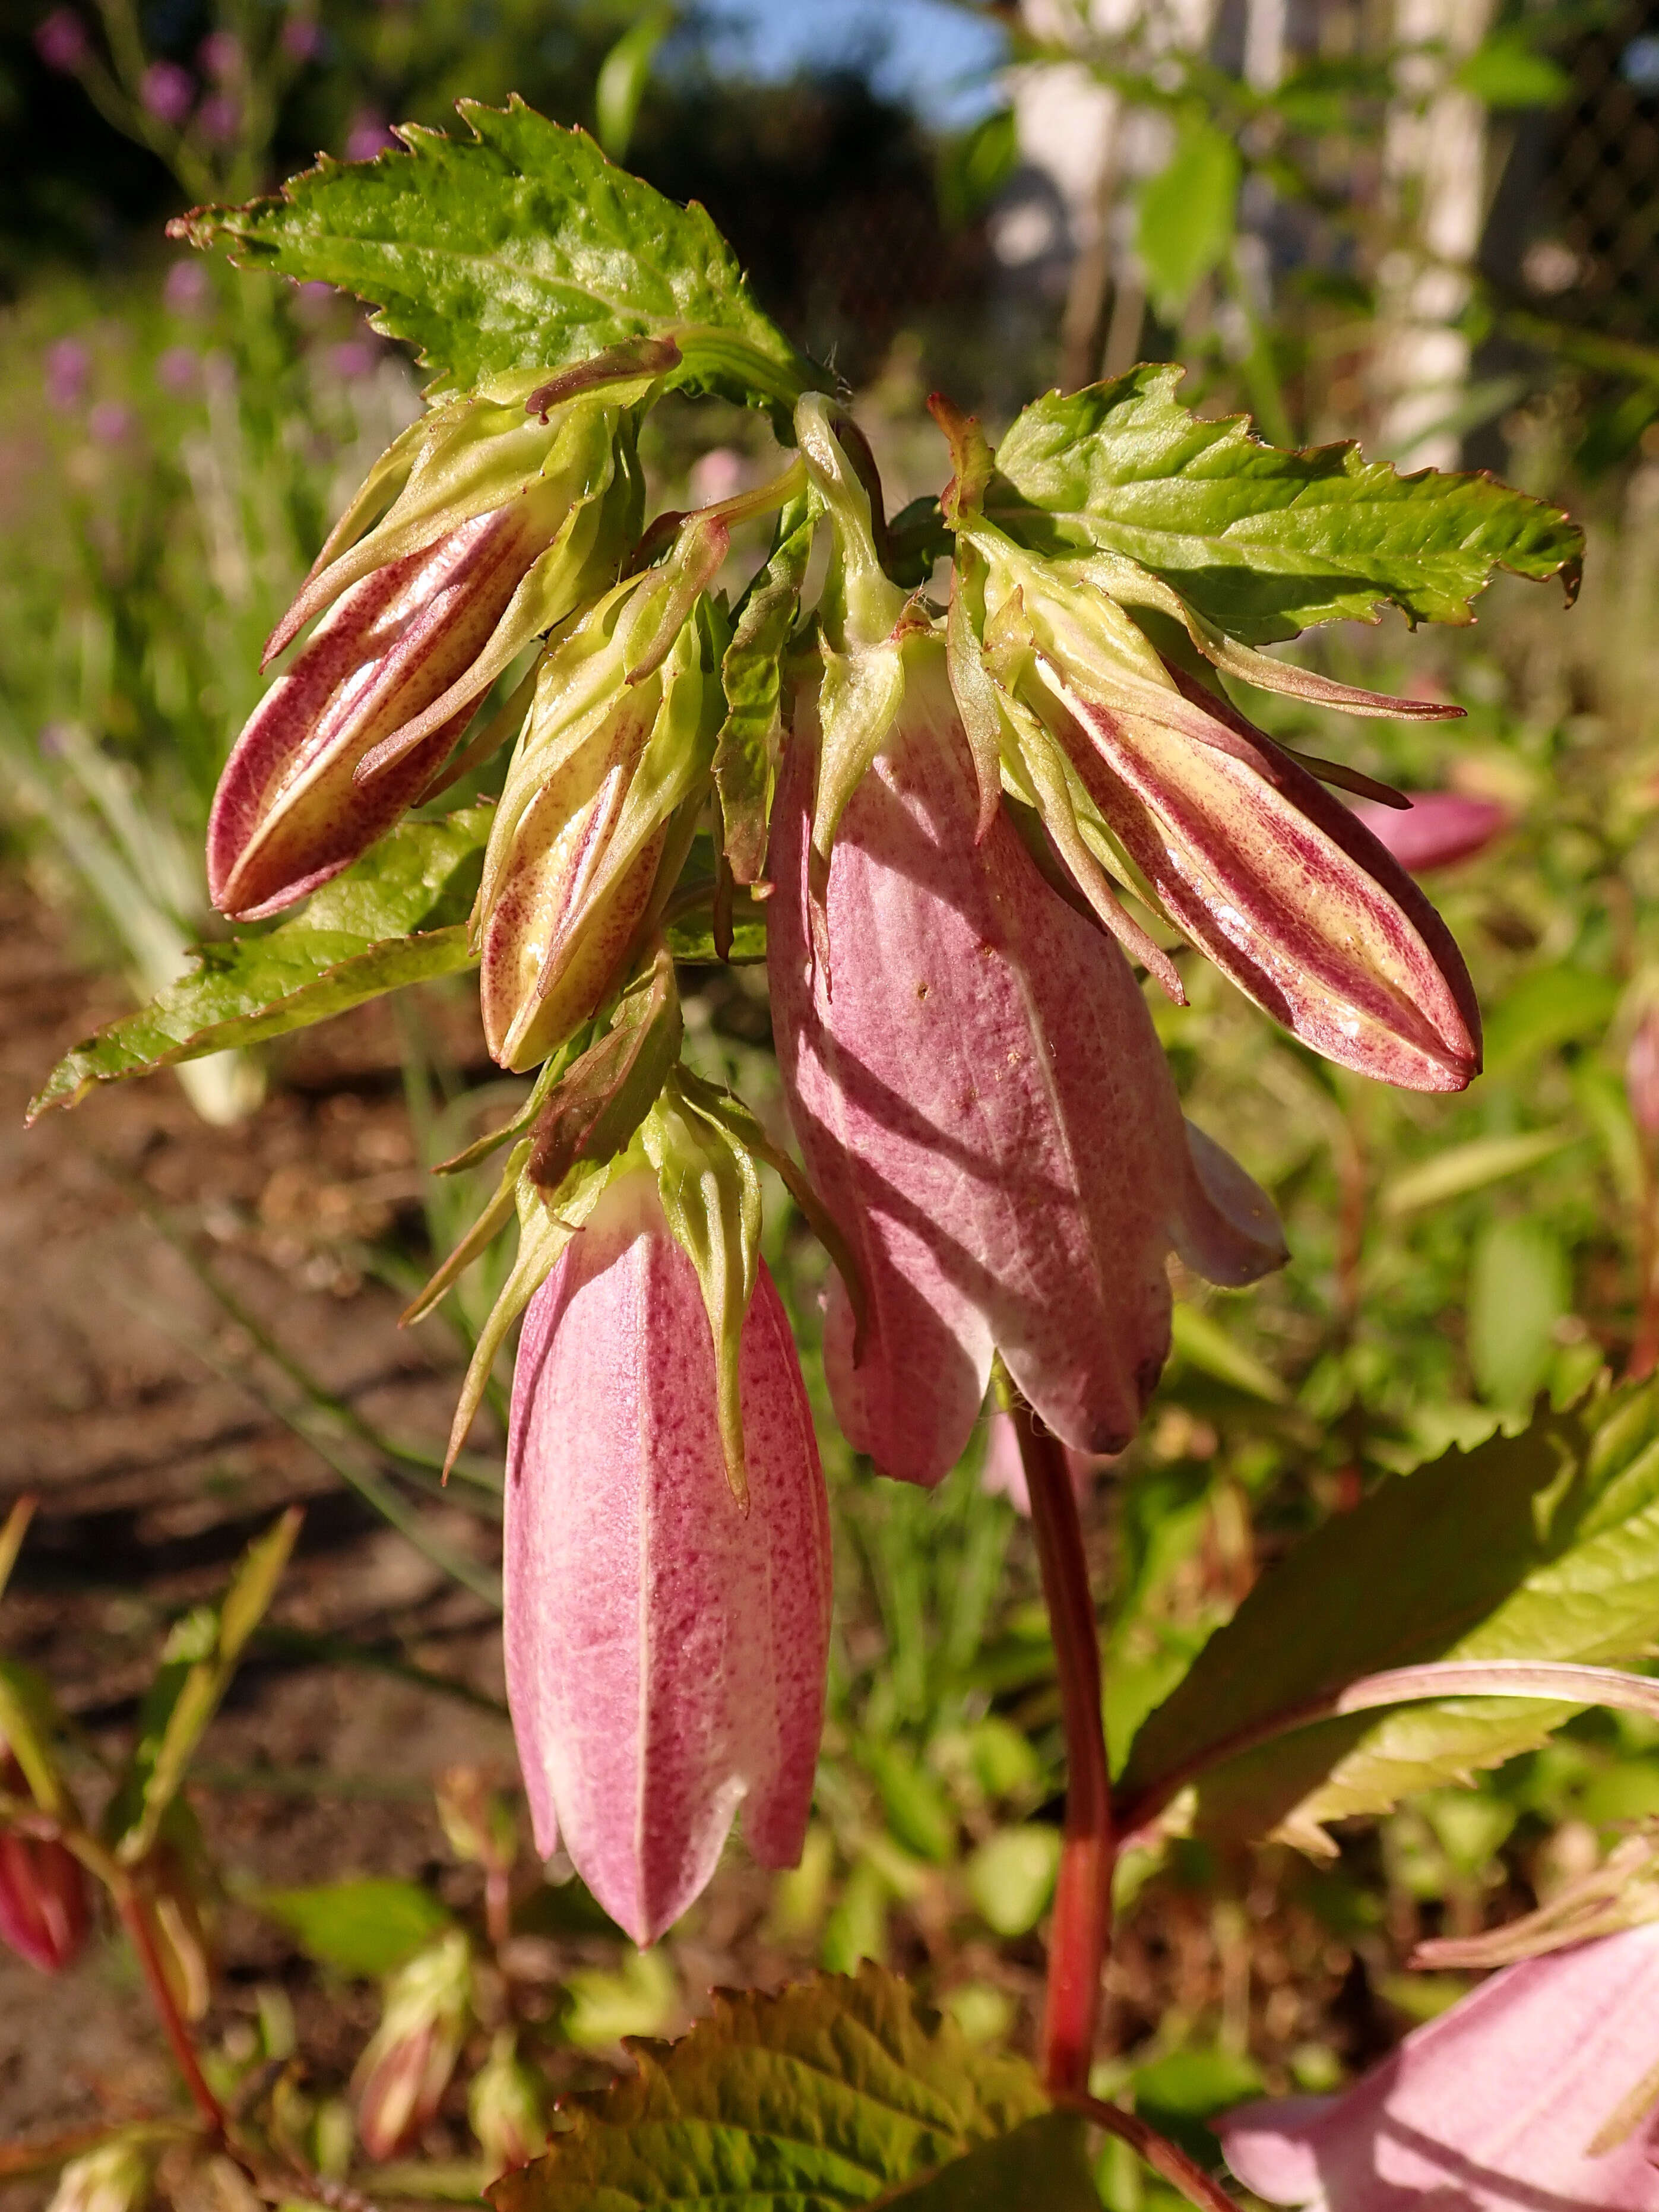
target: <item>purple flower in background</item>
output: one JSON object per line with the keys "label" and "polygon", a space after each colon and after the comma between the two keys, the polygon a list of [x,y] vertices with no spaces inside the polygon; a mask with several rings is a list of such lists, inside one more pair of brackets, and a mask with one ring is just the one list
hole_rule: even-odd
{"label": "purple flower in background", "polygon": [[229,143],[236,136],[241,121],[241,105],[237,98],[228,93],[216,93],[209,96],[202,104],[198,118],[204,135],[217,145]]}
{"label": "purple flower in background", "polygon": [[233,81],[244,72],[244,57],[241,44],[234,33],[220,30],[212,33],[204,39],[198,51],[198,60],[204,75],[216,83],[222,85]]}
{"label": "purple flower in background", "polygon": [[93,439],[99,443],[112,446],[124,442],[135,427],[131,410],[118,402],[100,401],[91,410],[87,426]]}
{"label": "purple flower in background", "polygon": [[1403,867],[1414,875],[1471,858],[1489,845],[1510,825],[1511,811],[1495,800],[1455,793],[1412,793],[1410,807],[1403,810],[1376,801],[1358,800],[1350,811]]}
{"label": "purple flower in background", "polygon": [[354,117],[346,139],[345,157],[349,161],[368,161],[383,151],[396,149],[398,143],[383,118],[372,111],[362,110]]}
{"label": "purple flower in background", "polygon": [[1650,1006],[1642,1018],[1627,1047],[1625,1073],[1626,1094],[1632,1114],[1639,1133],[1650,1143],[1659,1137],[1659,1008]]}
{"label": "purple flower in background", "polygon": [[1320,2212],[1405,2212],[1431,2205],[1460,2212],[1659,2212],[1659,1923],[1647,1923],[1588,1944],[1526,1960],[1494,1975],[1443,2014],[1413,2033],[1389,2058],[1341,2095],[1251,2104],[1223,2118],[1218,2129],[1233,2175],[1268,2202]]}
{"label": "purple flower in background", "polygon": [[173,61],[161,60],[151,64],[144,73],[140,90],[142,102],[146,110],[159,120],[175,128],[181,125],[190,113],[195,97],[195,81],[185,69]]}
{"label": "purple flower in background", "polygon": [[281,40],[283,51],[292,59],[301,62],[315,59],[322,50],[324,40],[320,27],[314,21],[301,18],[290,18],[283,26]]}
{"label": "purple flower in background", "polygon": [[74,74],[90,55],[90,43],[82,18],[70,8],[59,7],[46,15],[36,28],[33,38],[38,55],[46,67],[60,73]]}
{"label": "purple flower in background", "polygon": [[91,370],[91,358],[87,348],[78,340],[65,337],[48,347],[45,359],[45,390],[48,404],[57,411],[68,413],[76,408],[84,397]]}
{"label": "purple flower in background", "polygon": [[177,314],[194,314],[207,304],[210,292],[210,283],[204,269],[195,260],[183,260],[174,264],[169,270],[163,286],[163,301],[169,312]]}
{"label": "purple flower in background", "polygon": [[361,337],[343,342],[330,349],[329,359],[334,373],[345,381],[357,381],[373,374],[380,355],[381,349],[372,337]]}
{"label": "purple flower in background", "polygon": [[177,397],[186,397],[197,389],[200,379],[201,360],[196,349],[185,346],[167,348],[157,359],[155,373],[158,384],[166,391]]}

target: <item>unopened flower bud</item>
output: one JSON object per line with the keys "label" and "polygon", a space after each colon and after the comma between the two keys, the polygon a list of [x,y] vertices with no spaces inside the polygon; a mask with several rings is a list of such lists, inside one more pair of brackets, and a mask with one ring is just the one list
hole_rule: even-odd
{"label": "unopened flower bud", "polygon": [[512,1809],[497,1793],[490,1790],[483,1774],[474,1767],[459,1766],[447,1769],[437,1779],[434,1794],[440,1821],[448,1843],[459,1859],[494,1870],[509,1870],[518,1852],[518,1830]]}
{"label": "unopened flower bud", "polygon": [[469,2121],[494,2175],[522,2166],[545,2150],[548,2137],[544,2085],[537,2075],[520,2058],[513,2031],[505,2028],[495,2034],[489,2057],[475,2075],[469,2094]]}
{"label": "unopened flower bud", "polygon": [[[28,1836],[13,1829],[0,1829],[0,1940],[42,1972],[58,1972],[70,1964],[84,1943],[90,1923],[90,1900],[86,1872],[64,1844],[54,1838]],[[25,1786],[21,1769],[9,1752],[0,1758],[0,1777],[9,1794],[21,1795]]]}
{"label": "unopened flower bud", "polygon": [[142,2144],[126,2137],[118,2137],[71,2160],[64,2166],[46,2212],[142,2212],[150,2196],[154,2157]]}
{"label": "unopened flower bud", "polygon": [[382,2021],[361,2057],[354,2075],[359,2136],[370,2159],[384,2161],[413,2145],[435,2115],[458,2059],[470,2012],[471,1973],[469,1944],[464,1932],[454,1929],[411,1959],[386,1981]]}
{"label": "unopened flower bud", "polygon": [[695,556],[617,586],[545,657],[493,824],[474,922],[481,950],[480,1004],[489,1050],[502,1066],[522,1071],[541,1061],[594,1012],[615,982],[651,905],[677,814],[689,834],[688,807],[706,788],[723,706],[718,672],[720,645],[708,602],[698,598],[708,564]]}
{"label": "unopened flower bud", "polygon": [[699,1271],[671,1230],[653,1171],[623,1164],[529,1307],[515,1364],[506,1496],[506,1644],[508,1694],[539,1852],[550,1856],[561,1841],[595,1896],[640,1945],[653,1942],[707,1884],[740,1803],[750,1850],[769,1868],[794,1864],[806,1830],[822,1720],[830,1619],[829,1517],[810,1412],[789,1325],[767,1270],[758,1261],[738,1350],[747,1499],[735,1496],[721,1431],[715,1346]]}
{"label": "unopened flower bud", "polygon": [[84,21],[73,8],[61,6],[52,10],[36,27],[33,36],[36,51],[46,67],[62,74],[74,74],[90,58],[91,46]]}
{"label": "unopened flower bud", "polygon": [[248,720],[222,777],[208,830],[209,889],[221,911],[244,920],[284,908],[348,866],[423,794],[493,682],[524,647],[606,586],[638,527],[641,492],[634,443],[636,410],[664,362],[642,346],[527,394],[528,377],[495,395],[445,402],[402,435],[374,469],[266,648],[269,659],[319,616],[313,635]]}
{"label": "unopened flower bud", "polygon": [[1409,793],[1410,805],[1401,809],[1374,800],[1358,800],[1350,810],[1404,868],[1414,875],[1451,866],[1486,850],[1510,824],[1511,811],[1496,800],[1455,793]]}
{"label": "unopened flower bud", "polygon": [[[1480,1069],[1480,1016],[1466,969],[1448,931],[1389,848],[1318,781],[1365,784],[1331,763],[1303,762],[1248,723],[1218,687],[1194,673],[1206,658],[1224,674],[1355,713],[1440,718],[1462,711],[1440,702],[1387,698],[1297,669],[1224,636],[1159,579],[1116,555],[1060,562],[1030,552],[980,514],[975,503],[989,472],[988,453],[973,426],[950,417],[959,473],[947,501],[965,585],[952,640],[951,679],[977,759],[988,755],[1030,801],[1084,896],[1133,952],[1111,878],[1170,920],[1256,1003],[1326,1058],[1407,1088],[1462,1090]],[[1184,627],[1193,648],[1185,664],[1161,654],[1134,611]],[[1146,962],[1176,998],[1180,985],[1154,961]]]}

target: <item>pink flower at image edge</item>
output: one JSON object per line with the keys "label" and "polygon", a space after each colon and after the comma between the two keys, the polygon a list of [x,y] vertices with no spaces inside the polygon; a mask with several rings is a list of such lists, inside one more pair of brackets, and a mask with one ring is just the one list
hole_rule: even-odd
{"label": "pink flower at image edge", "polygon": [[1505,1968],[1406,2039],[1391,2057],[1340,2095],[1255,2103],[1227,2114],[1217,2126],[1233,2175],[1268,2203],[1322,2212],[1402,2212],[1431,2205],[1460,2212],[1659,2212],[1659,2111],[1637,2114],[1624,2140],[1602,2151],[1591,2149],[1601,2130],[1659,2062],[1659,1923],[1651,1923]]}

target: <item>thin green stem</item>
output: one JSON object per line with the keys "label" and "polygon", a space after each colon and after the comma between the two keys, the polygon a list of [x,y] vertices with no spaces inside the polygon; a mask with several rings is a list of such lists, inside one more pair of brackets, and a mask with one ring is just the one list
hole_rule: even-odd
{"label": "thin green stem", "polygon": [[1016,1393],[1011,1407],[1025,1475],[1043,1588],[1055,1649],[1067,1760],[1066,1807],[1051,1932],[1042,2046],[1043,2075],[1052,2093],[1083,2094],[1087,2088],[1099,2016],[1103,1970],[1109,1942],[1114,1839],[1109,1766],[1103,1727],[1098,1636],[1076,1501],[1063,1449]]}

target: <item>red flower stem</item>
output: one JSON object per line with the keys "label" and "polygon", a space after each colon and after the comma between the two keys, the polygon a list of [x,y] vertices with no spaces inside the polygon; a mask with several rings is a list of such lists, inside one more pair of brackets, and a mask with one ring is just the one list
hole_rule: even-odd
{"label": "red flower stem", "polygon": [[1109,1771],[1103,1729],[1098,1636],[1076,1501],[1063,1449],[1016,1393],[1011,1407],[1026,1480],[1042,1583],[1055,1648],[1067,1759],[1066,1807],[1050,1939],[1042,2051],[1044,2078],[1052,2093],[1086,2093],[1100,2009],[1102,1974],[1109,1940],[1114,1839]]}
{"label": "red flower stem", "polygon": [[1136,2116],[1085,2094],[1066,2094],[1058,2101],[1085,2116],[1104,2130],[1125,2140],[1157,2172],[1202,2212],[1240,2212],[1235,2199],[1202,2171],[1185,2153]]}
{"label": "red flower stem", "polygon": [[124,1877],[112,1891],[116,1907],[140,1965],[154,2008],[194,2104],[214,2140],[223,2142],[227,2131],[227,2114],[205,2078],[187,2026],[181,2014],[157,1950],[143,1901],[131,1879]]}

